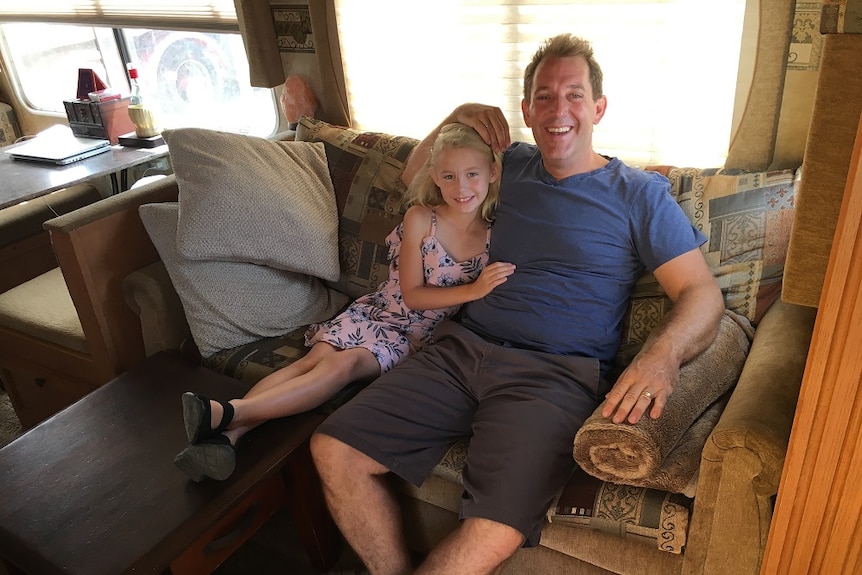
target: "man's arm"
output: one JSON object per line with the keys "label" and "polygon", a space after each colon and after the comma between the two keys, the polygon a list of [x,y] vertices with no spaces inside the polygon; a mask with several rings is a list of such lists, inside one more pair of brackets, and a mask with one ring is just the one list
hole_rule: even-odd
{"label": "man's arm", "polygon": [[681,365],[692,359],[709,346],[716,336],[724,305],[720,290],[699,249],[696,248],[667,262],[654,271],[654,275],[674,305],[661,327],[657,338],[643,348],[624,371],[608,394],[602,414],[617,423],[623,422],[636,423],[649,408],[649,417],[654,419],[660,416],[678,378]]}
{"label": "man's arm", "polygon": [[458,107],[448,116],[414,148],[408,160],[401,178],[405,185],[409,186],[415,176],[428,158],[434,142],[442,127],[447,124],[456,122],[468,125],[475,129],[483,139],[494,151],[503,152],[511,143],[508,124],[500,108],[482,104],[468,103]]}

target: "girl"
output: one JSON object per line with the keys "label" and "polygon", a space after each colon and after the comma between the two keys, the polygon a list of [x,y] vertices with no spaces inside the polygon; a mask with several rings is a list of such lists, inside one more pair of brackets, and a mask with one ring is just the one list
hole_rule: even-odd
{"label": "girl", "polygon": [[499,196],[500,159],[471,127],[461,124],[449,124],[442,129],[433,146],[427,162],[414,179],[405,199],[409,205],[402,222],[388,235],[390,277],[371,294],[360,297],[335,319],[308,327],[305,338],[311,349],[306,356],[260,380],[244,397],[226,403],[188,392],[182,398],[185,427],[190,445],[176,456],[174,463],[196,482],[208,477],[219,480],[229,478],[236,465],[235,445],[241,436],[264,421],[316,408],[349,382],[374,379],[431,341],[432,331],[439,321],[454,314],[461,304],[484,297],[514,272],[514,264],[498,262],[487,266],[490,225]]}

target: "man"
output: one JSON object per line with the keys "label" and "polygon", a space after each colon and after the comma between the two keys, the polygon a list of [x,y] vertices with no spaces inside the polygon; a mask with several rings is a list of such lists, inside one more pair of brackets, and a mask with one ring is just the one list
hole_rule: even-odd
{"label": "man", "polygon": [[[487,297],[463,306],[461,322],[442,322],[435,332],[435,344],[380,378],[328,419],[312,438],[312,449],[332,514],[350,544],[374,575],[414,573],[401,531],[399,510],[383,478],[390,471],[418,485],[456,439],[471,436],[465,469],[460,527],[427,556],[415,573],[499,574],[507,558],[523,545],[537,545],[546,508],[571,474],[573,435],[605,395],[604,415],[616,422],[636,422],[645,413],[659,418],[683,364],[708,346],[716,334],[724,301],[698,247],[706,238],[695,230],[669,193],[665,178],[627,167],[617,159],[601,156],[592,149],[592,127],[602,119],[607,103],[602,91],[602,74],[588,42],[565,34],[547,40],[525,70],[522,114],[537,144],[510,143],[507,123],[500,109],[473,103],[458,107],[441,125],[457,121],[473,126],[496,149],[505,150],[501,197],[491,241],[491,260],[515,263],[517,272]],[[621,321],[635,281],[649,268],[675,305],[654,344],[642,350],[610,390],[602,378],[619,346]],[[403,178],[409,183],[426,157],[439,128],[419,144],[410,159]]]}

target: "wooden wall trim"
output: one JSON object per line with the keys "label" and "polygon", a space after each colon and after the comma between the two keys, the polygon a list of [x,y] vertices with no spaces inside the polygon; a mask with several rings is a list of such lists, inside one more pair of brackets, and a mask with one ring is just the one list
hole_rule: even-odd
{"label": "wooden wall trim", "polygon": [[862,491],[859,484],[862,473],[862,332],[862,180],[862,125],[860,121],[815,326],[767,546],[761,571],[761,575],[823,573],[834,575],[850,575],[862,572]]}

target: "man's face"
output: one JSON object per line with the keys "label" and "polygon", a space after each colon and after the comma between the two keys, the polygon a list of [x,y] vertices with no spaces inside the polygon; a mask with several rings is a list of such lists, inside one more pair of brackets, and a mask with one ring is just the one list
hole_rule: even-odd
{"label": "man's face", "polygon": [[522,111],[526,125],[530,127],[543,158],[546,169],[558,180],[584,170],[593,155],[592,146],[592,126],[600,121],[605,111],[606,103],[604,96],[595,101],[589,79],[589,66],[583,57],[572,57],[560,58],[550,57],[544,59],[537,67],[534,78],[530,103],[522,102]]}

